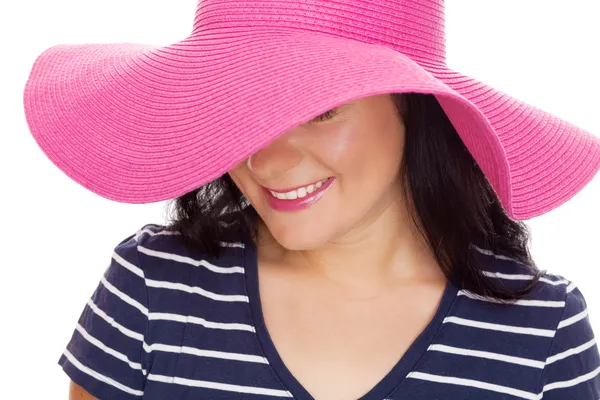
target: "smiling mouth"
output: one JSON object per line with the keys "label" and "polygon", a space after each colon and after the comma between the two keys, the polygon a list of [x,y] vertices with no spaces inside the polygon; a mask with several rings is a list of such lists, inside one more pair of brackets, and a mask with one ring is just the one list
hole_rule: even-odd
{"label": "smiling mouth", "polygon": [[294,189],[285,191],[276,191],[269,189],[266,190],[275,198],[281,200],[295,200],[304,198],[318,191],[333,177],[329,177],[315,183]]}

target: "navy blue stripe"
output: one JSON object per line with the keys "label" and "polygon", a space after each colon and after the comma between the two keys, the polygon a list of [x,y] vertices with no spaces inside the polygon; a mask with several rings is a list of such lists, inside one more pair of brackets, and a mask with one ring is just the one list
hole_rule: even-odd
{"label": "navy blue stripe", "polygon": [[[82,372],[69,362],[65,356],[61,355],[58,361],[59,364],[70,379],[83,388],[94,397],[100,400],[110,399],[113,400],[139,400],[143,397],[127,393],[112,386],[98,380]],[[108,369],[104,366],[104,370]]]}
{"label": "navy blue stripe", "polygon": [[[144,400],[173,399],[189,400],[206,398],[234,400],[284,398],[289,390],[297,400],[314,400],[287,369],[272,342],[263,319],[260,300],[256,248],[249,239],[244,242],[245,248],[225,247],[222,258],[213,259],[186,248],[179,235],[150,235],[139,231],[123,239],[113,250],[144,273],[142,278],[111,259],[104,275],[114,286],[146,308],[151,315],[162,313],[201,318],[209,322],[244,324],[257,331],[215,329],[193,323],[190,319],[175,321],[147,318],[141,311],[111,293],[100,282],[90,297],[115,322],[141,335],[148,345],[163,345],[263,357],[268,363],[226,359],[226,355],[196,355],[156,349],[148,353],[142,349],[142,342],[124,334],[83,304],[79,322],[89,333],[110,348],[121,353],[154,375],[202,381],[217,388],[205,388],[182,384],[158,382],[148,379],[140,371],[93,345],[75,330],[66,347],[81,362],[104,376],[136,390],[144,390]],[[460,355],[432,349],[431,345],[452,346],[462,352],[471,350],[495,353],[538,361],[543,365],[547,358],[578,347],[593,339],[594,335],[588,316],[564,328],[557,329],[559,323],[586,310],[584,295],[573,286],[539,282],[527,299],[564,302],[564,307],[500,305],[457,295],[458,288],[451,284],[447,286],[434,318],[399,361],[361,400],[404,399],[419,400],[456,399],[499,400],[527,398],[541,393],[543,387],[550,389],[554,383],[581,378],[600,367],[600,355],[597,345],[539,368],[469,355]],[[70,378],[99,399],[131,400],[140,398],[79,370],[61,354],[58,362]],[[600,374],[592,378],[544,392],[544,400],[600,398]],[[475,257],[481,269],[504,274],[533,275],[532,270],[512,261],[475,251]],[[151,256],[138,251],[139,247],[207,261],[218,267],[244,267],[245,273],[224,274],[187,263]],[[247,296],[248,302],[226,302],[179,290],[147,286],[146,281],[163,281],[197,287],[217,294]],[[453,317],[495,324],[546,330],[551,333],[549,337],[498,331],[449,322]],[[276,390],[280,397],[238,392],[221,384]],[[524,287],[526,280],[493,278],[509,288]],[[157,233],[164,231],[165,226],[149,224],[142,227]],[[557,283],[566,278],[549,273],[545,278]],[[497,389],[471,387],[486,383],[497,385]],[[431,376],[440,376],[448,382],[433,382]],[[414,371],[431,375],[407,375]]]}

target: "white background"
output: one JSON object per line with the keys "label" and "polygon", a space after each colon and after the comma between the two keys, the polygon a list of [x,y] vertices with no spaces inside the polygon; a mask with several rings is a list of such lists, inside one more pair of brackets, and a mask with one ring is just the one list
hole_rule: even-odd
{"label": "white background", "polygon": [[[166,45],[184,38],[190,33],[196,4],[195,0],[105,0],[101,2],[81,0],[3,1],[0,7],[0,144],[1,202],[5,225],[0,234],[2,286],[0,293],[1,337],[2,349],[0,399],[26,398],[67,399],[68,378],[56,364],[73,331],[78,318],[109,262],[115,245],[147,223],[164,221],[165,203],[131,205],[112,202],[85,190],[57,169],[43,154],[28,131],[22,108],[22,91],[31,66],[37,55],[52,45],[66,43],[140,42]],[[448,57],[450,66],[600,135],[600,71],[598,67],[600,55],[600,2],[596,0],[552,1],[548,0],[447,0]],[[563,275],[577,283],[587,300],[591,320],[596,332],[600,333],[600,293],[597,289],[600,263],[600,175],[568,203],[545,215],[526,221],[533,231],[532,254],[540,267]]]}

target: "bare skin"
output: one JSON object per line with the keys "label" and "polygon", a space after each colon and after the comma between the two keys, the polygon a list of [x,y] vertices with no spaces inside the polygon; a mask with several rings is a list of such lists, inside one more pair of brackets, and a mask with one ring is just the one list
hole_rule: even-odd
{"label": "bare skin", "polygon": [[[407,205],[403,201],[400,171],[404,145],[405,129],[389,94],[359,99],[340,106],[331,119],[308,122],[293,129],[233,168],[229,175],[261,217],[257,242],[260,298],[266,326],[273,342],[285,365],[305,389],[317,400],[355,400],[371,390],[390,371],[433,318],[447,282],[431,252],[411,225]],[[306,185],[330,177],[336,179],[323,197],[309,208],[296,212],[277,211],[269,205],[263,186],[275,190]],[[93,399],[80,388],[74,387],[70,399]]]}
{"label": "bare skin", "polygon": [[305,389],[317,400],[355,400],[368,392],[392,369],[433,317],[441,299],[446,282],[442,274],[437,274],[434,260],[422,259],[419,265],[424,268],[431,268],[431,274],[408,278],[390,276],[386,279],[362,282],[353,281],[341,282],[331,279],[320,271],[285,263],[273,256],[266,247],[259,251],[259,288],[265,322],[272,340],[285,365]]}
{"label": "bare skin", "polygon": [[92,396],[80,386],[75,383],[76,382],[70,381],[69,396],[69,400],[97,400],[96,398]]}
{"label": "bare skin", "polygon": [[[274,344],[285,365],[305,389],[317,400],[354,400],[368,392],[389,372],[432,319],[439,304],[447,281],[430,251],[409,222],[408,205],[403,202],[400,172],[404,143],[405,128],[389,94],[360,99],[344,104],[327,120],[311,121],[294,129],[254,154],[249,161],[239,164],[228,173],[261,217],[258,246],[259,288],[265,323]],[[277,190],[313,182],[331,176],[335,177],[334,184],[316,204],[299,212],[283,212],[273,209],[266,200],[262,187]]]}

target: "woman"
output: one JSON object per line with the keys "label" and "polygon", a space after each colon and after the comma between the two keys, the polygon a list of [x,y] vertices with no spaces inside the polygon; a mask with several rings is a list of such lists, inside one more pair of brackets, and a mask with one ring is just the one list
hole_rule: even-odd
{"label": "woman", "polygon": [[[71,399],[453,399],[597,399],[600,395],[600,358],[582,294],[567,278],[539,270],[529,255],[527,226],[518,220],[549,212],[577,193],[600,170],[600,141],[581,130],[444,67],[442,1],[367,2],[315,4],[304,2],[262,2],[200,1],[192,35],[178,44],[161,48],[120,45],[58,47],[37,59],[26,89],[26,109],[31,131],[51,159],[71,177],[97,194],[126,203],[172,199],[172,220],[166,225],[147,224],[116,245],[110,264],[88,303],[59,362],[71,380]],[[372,28],[385,15],[392,32]],[[53,126],[65,123],[63,138]],[[69,109],[54,98],[69,98]],[[60,137],[65,153],[53,147]],[[88,150],[84,159],[75,148]],[[568,180],[574,171],[581,181]],[[227,93],[226,83],[239,91]]]}

